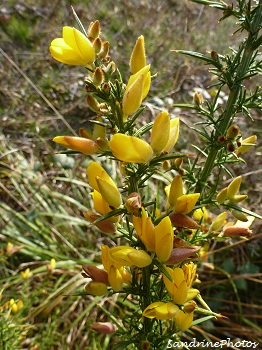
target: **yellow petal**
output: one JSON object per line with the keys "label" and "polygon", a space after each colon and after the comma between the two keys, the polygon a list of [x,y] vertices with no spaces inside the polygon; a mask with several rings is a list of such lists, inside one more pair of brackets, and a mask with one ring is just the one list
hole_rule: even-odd
{"label": "yellow petal", "polygon": [[192,323],[193,319],[193,312],[189,313],[185,313],[181,310],[179,310],[179,311],[175,317],[175,323],[178,328],[182,331],[184,331],[190,327]]}
{"label": "yellow petal", "polygon": [[102,179],[108,183],[116,188],[118,188],[117,187],[112,179],[107,173],[104,169],[99,163],[95,162],[90,162],[87,168],[87,172],[89,185],[97,191],[100,192],[97,182],[97,177],[101,178]]}
{"label": "yellow petal", "polygon": [[193,194],[189,194],[180,196],[177,200],[174,210],[174,211],[178,213],[187,214],[191,212],[194,208],[194,207],[198,200],[200,195],[200,193],[195,193]]}
{"label": "yellow petal", "polygon": [[100,193],[104,199],[109,205],[111,209],[114,208],[114,209],[119,207],[120,206],[122,201],[120,192],[118,190],[115,185],[112,185],[105,180],[97,176],[96,180],[99,190]]}
{"label": "yellow petal", "polygon": [[162,262],[167,261],[170,256],[171,253],[173,248],[173,243],[174,237],[173,228],[169,217],[167,216],[156,226],[154,230],[155,236],[155,251],[159,260]]}
{"label": "yellow petal", "polygon": [[153,125],[151,135],[151,140],[150,144],[153,150],[156,154],[160,154],[166,145],[169,139],[170,131],[170,116],[168,112],[166,111],[162,111],[164,112],[159,113],[156,118]]}
{"label": "yellow petal", "polygon": [[175,119],[171,119],[170,124],[170,130],[169,139],[163,150],[163,152],[165,152],[169,153],[175,145],[178,139],[179,133],[179,128],[180,122],[179,118],[173,118]]}
{"label": "yellow petal", "polygon": [[141,163],[148,162],[152,158],[153,154],[152,149],[148,143],[136,137],[122,134],[118,133],[119,134],[115,134],[109,142],[109,146],[114,156],[120,160],[126,162],[137,163]]}
{"label": "yellow petal", "polygon": [[125,115],[130,115],[136,112],[140,106],[142,102],[143,91],[144,77],[145,76],[141,75],[134,81],[134,83],[129,86],[126,90],[124,94],[122,103],[123,107],[123,111]]}
{"label": "yellow petal", "polygon": [[131,55],[130,62],[130,69],[131,73],[135,74],[136,73],[143,68],[146,64],[145,46],[144,43],[144,37],[142,34],[137,40],[135,46]]}
{"label": "yellow petal", "polygon": [[183,195],[183,183],[182,176],[180,175],[176,175],[172,181],[170,186],[168,194],[168,198],[169,204],[173,207],[176,205],[177,199]]}

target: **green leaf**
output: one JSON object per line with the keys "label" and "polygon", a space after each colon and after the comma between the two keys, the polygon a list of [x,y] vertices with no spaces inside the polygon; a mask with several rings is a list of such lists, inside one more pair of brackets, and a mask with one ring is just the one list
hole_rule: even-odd
{"label": "green leaf", "polygon": [[213,59],[209,56],[196,52],[192,51],[180,50],[172,50],[170,51],[182,54],[196,58],[197,58],[205,62],[214,66],[220,70],[222,66],[219,62]]}

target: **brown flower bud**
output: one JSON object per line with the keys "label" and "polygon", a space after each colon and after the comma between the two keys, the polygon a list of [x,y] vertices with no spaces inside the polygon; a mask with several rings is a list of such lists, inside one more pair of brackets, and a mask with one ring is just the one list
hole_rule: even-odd
{"label": "brown flower bud", "polygon": [[232,125],[228,128],[226,136],[229,139],[234,139],[238,136],[240,132],[240,128],[236,125]]}
{"label": "brown flower bud", "polygon": [[88,29],[88,38],[90,39],[94,39],[98,37],[100,33],[100,23],[97,19],[95,22],[91,22]]}
{"label": "brown flower bud", "polygon": [[104,334],[112,334],[117,331],[118,327],[110,322],[95,322],[90,326],[92,330],[93,330],[99,333]]}
{"label": "brown flower bud", "polygon": [[141,209],[142,205],[141,198],[139,194],[140,193],[134,192],[130,194],[126,199],[125,205],[128,211],[133,214],[137,216],[138,214],[139,209]]}
{"label": "brown flower bud", "polygon": [[103,43],[100,37],[97,37],[93,42],[93,46],[96,54],[97,54],[101,51]]}
{"label": "brown flower bud", "polygon": [[104,233],[107,234],[112,234],[116,232],[116,228],[115,224],[107,219],[105,219],[97,222],[95,221],[102,217],[101,216],[97,214],[96,214],[90,210],[86,211],[88,212],[83,213],[85,218],[92,223]]}
{"label": "brown flower bud", "polygon": [[100,59],[105,59],[109,52],[110,43],[108,41],[104,41],[106,42],[103,42],[101,50],[98,55]]}
{"label": "brown flower bud", "polygon": [[231,227],[227,227],[224,231],[224,235],[227,236],[234,238],[234,237],[238,237],[242,236],[244,237],[248,237],[252,234],[252,230],[251,230],[248,228],[244,227],[230,226]]}
{"label": "brown flower bud", "polygon": [[204,99],[202,93],[195,92],[194,96],[193,97],[193,101],[195,105],[199,106],[199,105],[204,103]]}
{"label": "brown flower bud", "polygon": [[96,86],[100,86],[103,83],[104,79],[104,75],[102,69],[99,67],[97,67],[94,72],[93,78],[93,82]]}

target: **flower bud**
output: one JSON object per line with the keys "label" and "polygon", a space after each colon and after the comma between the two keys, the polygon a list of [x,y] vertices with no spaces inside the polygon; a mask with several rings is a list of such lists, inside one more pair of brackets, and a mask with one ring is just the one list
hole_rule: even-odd
{"label": "flower bud", "polygon": [[188,302],[184,305],[183,310],[186,313],[190,313],[194,311],[197,305],[195,301],[192,300]]}
{"label": "flower bud", "polygon": [[91,110],[98,114],[100,113],[100,105],[98,101],[92,96],[91,95],[87,95],[86,100],[88,105]]}
{"label": "flower bud", "polygon": [[169,160],[164,160],[162,164],[162,167],[164,171],[169,171],[171,169],[171,165]]}
{"label": "flower bud", "polygon": [[93,77],[93,82],[96,86],[100,86],[103,83],[104,79],[104,75],[102,69],[99,67],[97,67],[94,72]]}
{"label": "flower bud", "polygon": [[248,220],[247,216],[242,212],[237,210],[233,210],[232,213],[233,216],[237,219],[244,222],[247,222]]}
{"label": "flower bud", "polygon": [[98,152],[98,144],[94,141],[90,139],[80,137],[64,136],[57,136],[52,140],[55,142],[63,145],[70,149],[80,152],[87,155],[92,155]]}
{"label": "flower bud", "polygon": [[240,128],[236,125],[232,125],[228,128],[227,133],[226,135],[227,139],[232,139],[232,140],[236,138],[239,134],[240,132]]}
{"label": "flower bud", "polygon": [[225,229],[223,233],[224,233],[225,236],[232,237],[232,238],[244,236],[242,237],[248,237],[252,234],[252,230],[246,227],[230,226]]}
{"label": "flower bud", "polygon": [[224,213],[219,214],[216,218],[211,225],[209,230],[212,231],[217,231],[224,225],[225,225],[227,217],[227,212],[222,212]]}
{"label": "flower bud", "polygon": [[133,192],[126,198],[125,205],[128,211],[133,214],[137,216],[139,211],[140,208],[141,210],[142,204],[141,198],[138,192]]}
{"label": "flower bud", "polygon": [[89,36],[92,40],[93,39],[97,38],[100,34],[100,23],[97,19],[95,22],[91,22],[88,29],[88,38]]}
{"label": "flower bud", "polygon": [[112,334],[118,330],[118,327],[110,322],[96,322],[92,324],[91,324],[90,328],[95,331],[101,334]]}
{"label": "flower bud", "polygon": [[96,54],[97,54],[101,51],[103,43],[100,37],[97,37],[93,42],[93,46]]}
{"label": "flower bud", "polygon": [[193,97],[194,104],[198,106],[204,103],[204,99],[202,93],[195,92],[194,96]]}
{"label": "flower bud", "polygon": [[94,296],[102,296],[106,294],[107,292],[107,285],[103,283],[99,282],[91,282],[85,286],[85,291],[89,294],[90,294]]}
{"label": "flower bud", "polygon": [[102,47],[101,50],[98,54],[99,58],[102,59],[106,59],[107,56],[109,52],[110,44],[108,41],[106,41],[102,43]]}

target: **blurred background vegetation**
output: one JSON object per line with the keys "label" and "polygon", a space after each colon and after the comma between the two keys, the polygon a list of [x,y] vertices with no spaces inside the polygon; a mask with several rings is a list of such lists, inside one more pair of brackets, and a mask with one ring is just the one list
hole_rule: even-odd
{"label": "blurred background vegetation", "polygon": [[[125,312],[132,312],[132,304],[127,300],[76,295],[83,290],[85,281],[81,274],[81,263],[100,262],[99,247],[108,240],[95,230],[83,219],[82,212],[90,206],[90,192],[85,173],[86,159],[81,155],[77,157],[58,153],[59,148],[51,142],[55,135],[71,134],[80,127],[88,127],[91,114],[86,105],[83,81],[85,74],[84,69],[62,65],[52,59],[48,50],[51,40],[61,36],[63,25],[75,26],[71,4],[85,26],[97,19],[101,22],[103,38],[111,42],[110,54],[123,74],[127,78],[129,58],[135,41],[142,33],[145,37],[147,57],[152,66],[152,71],[157,74],[146,102],[149,108],[149,118],[154,115],[153,110],[166,107],[171,113],[181,116],[182,128],[178,149],[185,152],[195,140],[195,134],[190,128],[198,119],[190,112],[172,108],[172,103],[191,102],[194,89],[200,89],[208,99],[214,92],[209,87],[212,77],[200,62],[170,52],[171,49],[186,49],[204,53],[211,50],[224,54],[239,44],[243,37],[243,33],[233,34],[236,28],[233,18],[218,24],[221,13],[216,10],[195,4],[185,0],[95,0],[91,1],[75,0],[25,0],[3,0],[0,6],[0,72],[1,76],[0,107],[0,349],[7,350],[27,349],[36,350],[69,349],[113,349],[117,339],[113,336],[100,336],[88,329],[93,321],[108,321],[103,308],[121,319]],[[199,273],[201,293],[214,312],[222,312],[228,319],[210,321],[200,327],[193,327],[184,337],[185,341],[191,338],[215,340],[229,337],[262,342],[261,325],[261,222],[253,224],[253,235],[249,241],[232,240],[227,248],[218,243],[212,247],[208,262],[214,263],[214,270],[207,270],[200,266]],[[245,137],[256,133],[260,142],[254,151],[246,157],[246,163],[237,166],[232,170],[235,176],[243,174],[244,189],[249,196],[248,208],[262,215],[261,200],[261,135],[262,127],[260,111],[254,111],[254,122],[239,114],[237,121]],[[11,298],[19,309],[10,306]],[[56,266],[52,265],[51,259],[56,259]]]}

